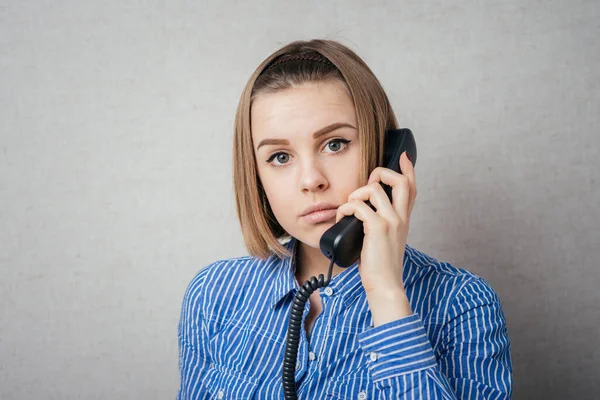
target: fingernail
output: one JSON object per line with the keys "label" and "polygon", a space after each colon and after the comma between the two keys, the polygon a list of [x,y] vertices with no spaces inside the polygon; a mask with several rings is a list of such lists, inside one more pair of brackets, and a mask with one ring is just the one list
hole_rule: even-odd
{"label": "fingernail", "polygon": [[409,160],[409,161],[413,162],[412,161],[408,152],[407,150],[406,152],[405,152],[407,157]]}

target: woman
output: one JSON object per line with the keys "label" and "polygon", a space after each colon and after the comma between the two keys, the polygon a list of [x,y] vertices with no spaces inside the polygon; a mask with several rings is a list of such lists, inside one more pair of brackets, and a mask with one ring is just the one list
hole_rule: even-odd
{"label": "woman", "polygon": [[[365,63],[349,49],[334,41],[317,40],[290,43],[267,58],[254,72],[242,94],[236,115],[233,163],[237,211],[249,256],[219,261],[201,270],[193,279],[184,296],[179,331],[181,384],[178,399],[283,399],[281,372],[291,303],[300,283],[328,271],[329,261],[319,250],[320,235],[345,215],[354,215],[363,222],[365,235],[360,260],[346,270],[335,266],[329,286],[312,293],[305,309],[295,374],[298,397],[303,399],[490,398],[509,398],[512,390],[512,369],[504,315],[497,295],[485,281],[471,273],[436,260],[406,244],[411,213],[416,195],[415,173],[409,157],[405,152],[400,159],[401,174],[378,166],[381,162],[384,133],[399,126],[381,85]],[[379,182],[393,187],[391,202]],[[365,203],[369,199],[375,211]]]}

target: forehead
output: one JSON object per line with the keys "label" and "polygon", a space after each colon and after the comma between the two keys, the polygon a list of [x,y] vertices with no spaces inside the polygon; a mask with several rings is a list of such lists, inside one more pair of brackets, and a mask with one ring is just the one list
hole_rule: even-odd
{"label": "forehead", "polygon": [[312,133],[325,126],[336,122],[347,123],[356,127],[356,115],[353,102],[344,84],[340,82],[312,82],[271,93],[257,96],[253,102],[251,110],[251,130],[254,143],[264,138],[280,138],[309,137]]}

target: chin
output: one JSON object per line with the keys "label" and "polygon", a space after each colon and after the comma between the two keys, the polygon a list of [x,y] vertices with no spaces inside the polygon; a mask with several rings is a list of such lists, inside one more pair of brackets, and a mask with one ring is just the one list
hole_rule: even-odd
{"label": "chin", "polygon": [[328,222],[326,223],[322,223],[312,226],[312,229],[306,229],[303,233],[299,238],[300,241],[313,248],[320,249],[320,240],[323,234],[330,228],[334,225],[334,222]]}

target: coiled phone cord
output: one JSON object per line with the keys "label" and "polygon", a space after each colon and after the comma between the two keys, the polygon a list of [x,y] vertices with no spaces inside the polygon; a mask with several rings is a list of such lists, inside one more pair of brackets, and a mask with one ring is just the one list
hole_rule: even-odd
{"label": "coiled phone cord", "polygon": [[292,305],[290,315],[282,373],[284,396],[286,400],[297,400],[295,377],[296,366],[303,312],[307,301],[312,293],[317,289],[328,286],[331,280],[334,261],[333,258],[329,266],[328,275],[325,280],[323,274],[319,274],[318,278],[313,276],[300,287],[295,296]]}

